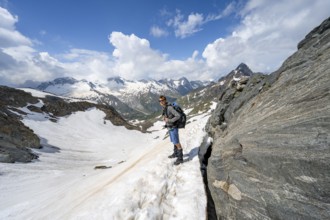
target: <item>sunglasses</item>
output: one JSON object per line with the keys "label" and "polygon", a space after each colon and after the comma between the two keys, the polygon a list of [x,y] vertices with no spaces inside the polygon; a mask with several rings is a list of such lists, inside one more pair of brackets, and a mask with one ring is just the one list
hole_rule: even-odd
{"label": "sunglasses", "polygon": [[162,102],[167,100],[159,100],[159,102]]}

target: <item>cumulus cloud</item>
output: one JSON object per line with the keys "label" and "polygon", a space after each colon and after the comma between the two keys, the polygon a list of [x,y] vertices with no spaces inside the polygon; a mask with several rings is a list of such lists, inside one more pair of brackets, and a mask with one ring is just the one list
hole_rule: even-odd
{"label": "cumulus cloud", "polygon": [[271,72],[277,69],[285,59],[295,51],[297,43],[304,38],[305,35],[322,21],[329,16],[328,11],[330,5],[329,1],[316,0],[312,2],[308,0],[294,1],[289,2],[284,0],[274,1],[268,0],[264,1],[256,0],[250,0],[239,13],[242,20],[229,37],[220,38],[207,45],[202,54],[206,61],[212,72],[216,70],[221,70],[224,74],[236,67],[238,63],[243,62],[247,63],[253,71]]}
{"label": "cumulus cloud", "polygon": [[167,77],[172,78],[177,78],[188,75],[197,77],[203,71],[203,62],[196,60],[197,51],[194,52],[191,57],[185,60],[168,60],[167,55],[155,50],[151,48],[148,40],[139,38],[133,34],[129,35],[125,35],[120,32],[113,32],[109,38],[110,43],[114,46],[113,56],[115,59],[115,64],[113,70],[113,74],[121,76],[125,78],[134,79],[153,78],[158,79]]}
{"label": "cumulus cloud", "polygon": [[116,61],[116,63],[113,69],[116,74],[124,77],[125,78],[142,78],[146,75],[150,75],[152,73],[165,61],[165,57],[159,52],[150,48],[150,44],[148,40],[139,38],[133,34],[129,35],[125,35],[120,32],[112,32],[109,38],[110,42],[115,48],[112,54]]}

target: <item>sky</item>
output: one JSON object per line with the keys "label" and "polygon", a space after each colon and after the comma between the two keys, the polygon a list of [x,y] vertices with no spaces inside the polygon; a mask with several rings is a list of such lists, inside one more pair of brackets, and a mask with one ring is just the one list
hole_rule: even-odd
{"label": "sky", "polygon": [[60,77],[71,77],[97,82],[106,82],[107,78],[118,76],[131,80],[173,78],[186,77],[190,80],[217,80],[234,69],[241,63],[245,63],[255,72],[270,73],[278,69],[284,60],[297,50],[297,44],[314,28],[329,16],[330,1],[318,0],[294,0],[290,1],[280,0],[171,0],[99,0],[87,1],[59,0],[55,1],[45,0],[0,0],[0,84],[12,86],[22,85],[28,81],[26,85],[51,80]]}
{"label": "sky", "polygon": [[[206,196],[200,169],[198,154],[198,148],[201,144],[206,133],[203,129],[211,113],[211,109],[206,113],[193,116],[187,124],[185,129],[180,130],[181,140],[184,156],[184,163],[178,166],[173,165],[175,160],[167,157],[173,150],[173,146],[170,141],[161,121],[155,123],[148,133],[142,133],[138,131],[128,130],[122,126],[115,126],[109,121],[104,122],[105,113],[97,109],[91,109],[84,112],[80,111],[59,119],[56,123],[51,122],[46,114],[32,112],[25,106],[21,110],[28,114],[22,115],[24,124],[32,129],[40,138],[44,149],[34,150],[39,156],[38,160],[27,164],[19,163],[6,164],[0,163],[1,176],[0,181],[0,219],[111,219],[115,220],[130,219],[185,219],[198,220],[206,218]],[[28,89],[24,89],[37,97],[43,97],[47,94]],[[93,169],[97,166],[105,166],[109,169]],[[34,105],[38,107],[44,105],[41,101]]]}

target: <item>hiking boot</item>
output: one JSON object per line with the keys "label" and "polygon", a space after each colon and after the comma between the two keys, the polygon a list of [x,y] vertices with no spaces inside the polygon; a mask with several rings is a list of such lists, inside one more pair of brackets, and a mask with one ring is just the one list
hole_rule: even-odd
{"label": "hiking boot", "polygon": [[178,157],[178,150],[176,146],[174,144],[173,154],[169,155],[168,158],[174,158]]}
{"label": "hiking boot", "polygon": [[177,157],[177,156],[175,152],[174,153],[168,156],[168,158],[172,158],[170,159],[175,158]]}
{"label": "hiking boot", "polygon": [[177,155],[177,159],[174,163],[174,165],[178,165],[182,163],[183,163],[183,150],[182,149],[178,149],[177,152],[178,152]]}

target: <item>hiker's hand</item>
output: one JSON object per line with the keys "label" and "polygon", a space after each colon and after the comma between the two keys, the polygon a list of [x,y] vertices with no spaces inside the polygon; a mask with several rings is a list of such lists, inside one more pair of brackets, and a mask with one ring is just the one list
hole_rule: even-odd
{"label": "hiker's hand", "polygon": [[167,122],[168,122],[168,118],[164,118],[164,121]]}

